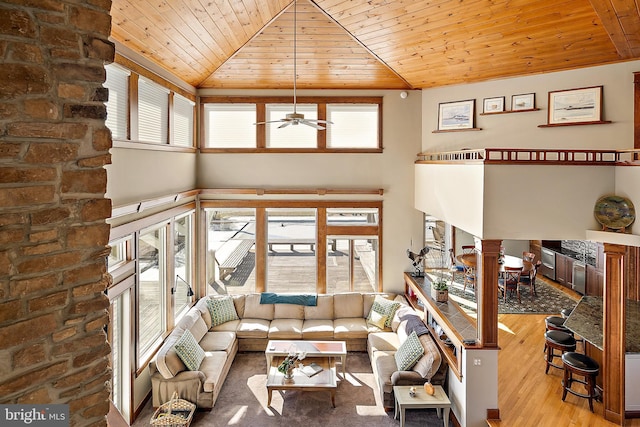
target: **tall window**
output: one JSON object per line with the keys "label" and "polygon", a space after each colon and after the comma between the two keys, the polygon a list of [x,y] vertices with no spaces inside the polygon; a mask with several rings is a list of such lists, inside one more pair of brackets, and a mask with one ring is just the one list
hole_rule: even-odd
{"label": "tall window", "polygon": [[194,107],[195,103],[186,98],[175,93],[173,99],[172,132],[172,145],[189,147],[193,146],[194,112]]}
{"label": "tall window", "polygon": [[192,252],[193,248],[192,239],[193,235],[192,224],[192,214],[176,219],[173,224],[174,230],[174,258],[175,280],[173,290],[174,319],[177,319],[188,310],[191,300],[191,295],[193,292],[193,259]]}
{"label": "tall window", "polygon": [[106,80],[104,85],[109,91],[108,101],[106,104],[107,111],[106,126],[111,130],[113,139],[121,139],[123,140],[128,138],[128,130],[127,126],[128,120],[128,86],[130,72],[114,64],[110,64],[105,67],[106,73]]}
{"label": "tall window", "polygon": [[139,77],[138,110],[138,141],[162,144],[168,144],[168,124],[169,116],[168,112],[169,100],[169,90],[147,79]]}
{"label": "tall window", "polygon": [[217,208],[215,209],[206,209],[207,239],[206,269],[207,273],[208,292],[222,294],[255,292],[255,268],[256,264],[255,253],[255,238],[256,234],[255,209],[251,208]]}
{"label": "tall window", "polygon": [[267,210],[267,241],[268,247],[267,270],[267,290],[271,292],[316,292],[316,224],[316,209],[271,208]]}
{"label": "tall window", "polygon": [[166,300],[166,228],[162,227],[144,231],[140,235],[138,243],[139,250],[138,257],[139,266],[138,311],[138,366],[143,365],[155,348],[155,343],[162,339],[162,335],[166,329],[166,318],[165,314]]}

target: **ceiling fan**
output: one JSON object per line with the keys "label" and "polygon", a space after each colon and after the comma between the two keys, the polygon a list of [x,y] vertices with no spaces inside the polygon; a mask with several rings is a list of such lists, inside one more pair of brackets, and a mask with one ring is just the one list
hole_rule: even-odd
{"label": "ceiling fan", "polygon": [[334,124],[330,121],[313,119],[305,119],[304,114],[298,113],[296,108],[297,104],[296,91],[297,69],[297,0],[294,0],[294,49],[293,53],[294,69],[293,92],[293,113],[286,114],[284,118],[277,120],[255,123],[255,125],[260,125],[270,123],[283,123],[277,128],[282,128],[293,125],[303,124],[314,128],[318,130],[325,130],[326,124]]}

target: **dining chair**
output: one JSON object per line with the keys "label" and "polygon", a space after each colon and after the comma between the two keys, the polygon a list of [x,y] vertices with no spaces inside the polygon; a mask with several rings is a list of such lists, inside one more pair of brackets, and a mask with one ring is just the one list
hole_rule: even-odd
{"label": "dining chair", "polygon": [[460,264],[458,264],[456,258],[455,260],[454,250],[452,247],[450,250],[449,248],[450,262],[451,262],[450,269],[452,276],[452,280],[455,281],[455,277],[456,273],[464,273],[464,266]]}
{"label": "dining chair", "polygon": [[503,299],[506,303],[508,293],[516,292],[518,298],[518,302],[521,303],[519,288],[519,284],[523,268],[524,267],[513,267],[505,266],[501,276],[498,281],[498,286],[503,295]]}
{"label": "dining chair", "polygon": [[462,249],[463,254],[469,254],[474,252],[475,250],[475,246],[473,245],[464,245],[461,247]]}
{"label": "dining chair", "polygon": [[539,259],[528,272],[522,272],[520,279],[519,285],[525,286],[529,286],[530,290],[530,295],[537,296],[535,284],[536,279],[537,275],[537,270],[542,263]]}
{"label": "dining chair", "polygon": [[531,262],[533,262],[535,258],[535,254],[530,252],[525,252],[527,251],[523,252],[523,260]]}

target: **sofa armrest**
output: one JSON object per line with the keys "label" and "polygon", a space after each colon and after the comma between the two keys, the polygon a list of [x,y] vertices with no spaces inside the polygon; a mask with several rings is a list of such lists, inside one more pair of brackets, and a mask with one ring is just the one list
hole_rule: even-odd
{"label": "sofa armrest", "polygon": [[391,377],[391,381],[392,385],[396,386],[407,385],[420,385],[425,383],[427,381],[421,375],[414,371],[395,371]]}

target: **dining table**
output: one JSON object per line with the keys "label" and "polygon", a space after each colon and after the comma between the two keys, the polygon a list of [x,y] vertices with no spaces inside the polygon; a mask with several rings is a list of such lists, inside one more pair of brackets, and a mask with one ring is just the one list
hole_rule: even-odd
{"label": "dining table", "polygon": [[[534,267],[533,263],[525,260],[519,257],[508,255],[504,255],[503,262],[499,264],[499,272],[500,274],[504,273],[506,267],[523,267],[523,273],[526,274],[531,271]],[[456,258],[459,262],[468,267],[475,268],[476,266],[476,253],[459,254]]]}

